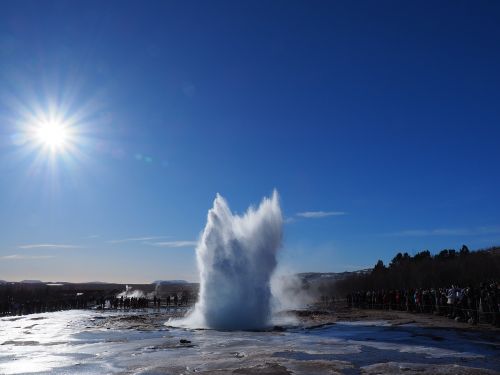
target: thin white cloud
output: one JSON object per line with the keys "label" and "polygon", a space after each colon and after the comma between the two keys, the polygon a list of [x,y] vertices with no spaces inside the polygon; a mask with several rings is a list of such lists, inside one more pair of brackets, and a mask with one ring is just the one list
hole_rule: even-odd
{"label": "thin white cloud", "polygon": [[10,255],[0,256],[0,259],[7,260],[30,260],[47,259],[54,258],[54,256],[52,255],[25,255],[17,254],[14,254]]}
{"label": "thin white cloud", "polygon": [[154,246],[172,248],[192,247],[196,246],[198,242],[196,241],[164,241],[166,242],[161,242],[147,243]]}
{"label": "thin white cloud", "polygon": [[426,229],[418,229],[404,230],[390,233],[386,233],[385,236],[398,237],[415,237],[438,236],[478,236],[485,235],[496,234],[500,233],[500,226],[484,226],[486,227],[466,228],[448,228]]}
{"label": "thin white cloud", "polygon": [[296,216],[304,218],[323,218],[333,216],[341,216],[346,215],[346,212],[338,211],[307,211],[305,212],[300,212],[296,214]]}
{"label": "thin white cloud", "polygon": [[81,248],[81,246],[66,244],[58,244],[42,243],[40,244],[31,244],[21,245],[17,248],[24,249],[47,248],[56,249],[68,249]]}
{"label": "thin white cloud", "polygon": [[144,236],[146,237],[141,237],[129,238],[112,240],[106,241],[109,243],[117,243],[136,242],[147,241],[163,239],[169,238],[169,236]]}

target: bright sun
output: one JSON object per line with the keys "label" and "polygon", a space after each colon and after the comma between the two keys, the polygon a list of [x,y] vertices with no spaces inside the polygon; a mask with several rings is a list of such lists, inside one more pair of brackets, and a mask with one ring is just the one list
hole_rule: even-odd
{"label": "bright sun", "polygon": [[36,133],[36,137],[39,142],[43,145],[52,149],[59,149],[64,148],[68,141],[68,132],[66,127],[63,123],[55,122],[48,122],[46,123],[42,123],[37,126]]}
{"label": "bright sun", "polygon": [[38,103],[34,103],[20,112],[18,124],[19,132],[14,134],[12,138],[15,145],[23,146],[24,151],[30,154],[36,154],[35,162],[42,161],[47,162],[54,167],[58,162],[67,163],[71,160],[75,160],[82,155],[82,148],[85,138],[81,131],[84,123],[82,119],[85,119],[87,114],[75,107],[73,112],[66,107],[62,107],[54,102],[50,101],[44,105]]}

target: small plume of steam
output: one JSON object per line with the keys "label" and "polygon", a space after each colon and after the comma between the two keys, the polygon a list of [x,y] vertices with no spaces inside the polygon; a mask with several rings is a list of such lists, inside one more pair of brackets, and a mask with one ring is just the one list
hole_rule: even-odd
{"label": "small plume of steam", "polygon": [[273,275],[271,282],[272,302],[273,324],[281,326],[286,325],[296,325],[300,323],[297,317],[292,310],[299,310],[314,302],[315,298],[305,286],[303,281],[300,277],[288,270],[278,269]]}
{"label": "small plume of steam", "polygon": [[126,287],[125,291],[121,292],[116,295],[117,298],[122,298],[120,297],[127,298],[145,298],[146,296],[146,294],[142,291],[138,289],[134,289],[128,285],[126,285]]}
{"label": "small plume of steam", "polygon": [[168,323],[195,328],[210,328],[227,330],[244,329],[261,329],[270,325],[271,311],[271,291],[270,280],[277,264],[276,254],[281,245],[283,220],[277,191],[274,191],[271,198],[264,198],[257,209],[250,207],[243,216],[233,215],[225,199],[217,195],[213,207],[208,214],[207,223],[197,249],[197,262],[200,275],[200,286],[199,299],[192,312],[186,318]]}
{"label": "small plume of steam", "polygon": [[278,270],[273,276],[271,280],[272,304],[273,311],[275,313],[284,311],[302,309],[316,301],[316,295],[309,290],[304,284],[303,280],[295,274],[282,270]]}

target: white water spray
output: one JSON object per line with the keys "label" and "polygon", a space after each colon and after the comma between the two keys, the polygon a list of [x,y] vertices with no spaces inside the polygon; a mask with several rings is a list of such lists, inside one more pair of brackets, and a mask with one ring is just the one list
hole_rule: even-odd
{"label": "white water spray", "polygon": [[200,275],[200,290],[198,302],[189,316],[173,323],[191,327],[231,330],[238,329],[261,329],[270,325],[271,311],[271,299],[270,280],[277,263],[276,256],[281,244],[283,220],[279,203],[278,193],[274,191],[271,198],[264,198],[257,209],[250,207],[243,216],[233,215],[225,199],[217,195],[213,207],[209,212],[206,226],[197,248],[197,262]]}

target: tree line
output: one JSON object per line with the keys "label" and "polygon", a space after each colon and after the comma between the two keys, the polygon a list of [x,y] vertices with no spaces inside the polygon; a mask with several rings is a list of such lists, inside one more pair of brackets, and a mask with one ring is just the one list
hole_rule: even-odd
{"label": "tree line", "polygon": [[412,256],[407,253],[398,252],[387,266],[379,259],[371,271],[363,274],[353,274],[342,280],[337,281],[333,287],[335,294],[345,295],[354,291],[363,290],[399,289],[418,288],[437,288],[454,286],[479,286],[483,283],[498,281],[500,277],[500,246],[472,251],[464,244],[460,250],[450,249],[445,249],[434,255],[427,250],[419,252]]}

